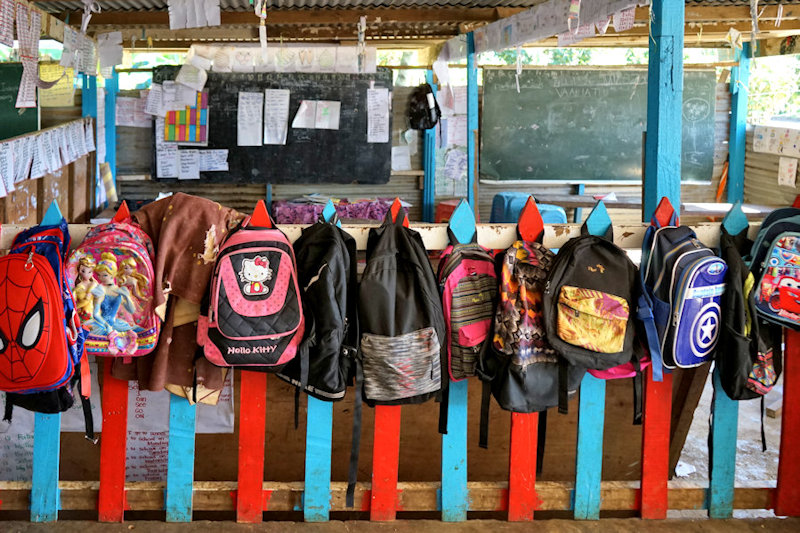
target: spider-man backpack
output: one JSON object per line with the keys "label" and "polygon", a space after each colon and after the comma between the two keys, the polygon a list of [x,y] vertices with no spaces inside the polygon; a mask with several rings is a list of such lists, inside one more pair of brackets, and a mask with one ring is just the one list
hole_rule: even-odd
{"label": "spider-man backpack", "polygon": [[83,350],[84,337],[64,273],[64,266],[70,243],[67,222],[62,218],[59,224],[35,226],[17,235],[7,256],[0,258],[0,390],[6,392],[5,419],[10,421],[14,404],[34,412],[57,413],[69,409],[74,401],[72,390],[75,384],[80,384],[81,397],[87,424],[87,438],[93,439],[90,406],[88,402],[90,382],[88,373],[89,369]]}

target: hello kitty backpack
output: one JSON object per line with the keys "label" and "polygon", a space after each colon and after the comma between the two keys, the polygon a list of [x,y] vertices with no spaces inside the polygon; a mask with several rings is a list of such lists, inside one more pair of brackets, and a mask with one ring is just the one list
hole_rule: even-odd
{"label": "hello kitty backpack", "polygon": [[83,328],[86,332],[85,351],[90,355],[128,358],[146,355],[154,350],[160,332],[161,322],[154,309],[154,270],[153,266],[154,250],[151,239],[132,219],[125,203],[109,223],[97,225],[88,232],[84,240],[70,256],[66,267],[67,281],[74,296],[76,308]]}
{"label": "hello kitty backpack", "polygon": [[[259,214],[262,204],[260,201],[253,218],[249,217],[221,243],[206,299],[202,306],[198,324],[197,340],[208,360],[215,365],[273,372],[278,372],[295,356],[304,332],[304,316],[302,311],[295,258],[292,246],[283,232],[273,226],[265,210]],[[306,365],[301,362],[303,376],[307,375]]]}

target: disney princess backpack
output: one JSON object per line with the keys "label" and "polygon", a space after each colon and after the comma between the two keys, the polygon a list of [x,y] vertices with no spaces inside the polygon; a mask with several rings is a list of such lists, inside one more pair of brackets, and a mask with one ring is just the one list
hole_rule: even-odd
{"label": "disney princess backpack", "polygon": [[81,244],[71,255],[67,264],[67,277],[82,326],[86,332],[85,350],[89,355],[121,357],[128,359],[148,354],[155,348],[162,322],[155,312],[153,300],[154,278],[153,258],[154,252],[151,239],[130,217],[126,208],[109,223],[99,225],[90,230]]}

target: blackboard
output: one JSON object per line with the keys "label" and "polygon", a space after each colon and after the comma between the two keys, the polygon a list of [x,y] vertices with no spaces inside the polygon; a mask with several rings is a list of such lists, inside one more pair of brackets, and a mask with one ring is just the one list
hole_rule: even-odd
{"label": "blackboard", "polygon": [[0,123],[2,127],[0,131],[0,140],[36,131],[39,129],[39,107],[18,109],[15,106],[23,70],[21,63],[2,63],[0,67]]}
{"label": "blackboard", "polygon": [[[518,180],[559,180],[582,181],[642,180],[643,132],[646,128],[647,70],[561,69],[524,69],[519,77],[520,93],[516,91],[515,70],[485,69],[481,133],[480,176],[485,179]],[[682,152],[682,180],[710,181],[713,167],[715,90],[716,82],[714,70],[684,72]]]}
{"label": "blackboard", "polygon": [[[268,183],[387,183],[391,170],[391,143],[367,143],[367,90],[372,87],[392,89],[392,71],[380,67],[375,74],[314,73],[221,73],[209,72],[206,85],[209,101],[209,149],[228,149],[229,172],[201,172],[201,179],[210,182]],[[266,89],[290,89],[289,125],[286,145],[237,146],[238,92],[262,92]],[[291,123],[300,105],[301,100],[329,100],[341,102],[339,130],[307,129],[291,128]],[[153,82],[158,83],[176,78],[179,66],[163,66],[154,68]],[[152,164],[152,175],[157,177],[155,159]]]}

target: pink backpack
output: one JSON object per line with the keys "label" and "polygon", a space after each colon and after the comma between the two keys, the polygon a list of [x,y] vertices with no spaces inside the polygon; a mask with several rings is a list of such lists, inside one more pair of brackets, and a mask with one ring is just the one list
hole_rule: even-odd
{"label": "pink backpack", "polygon": [[[198,325],[197,340],[208,360],[217,366],[256,367],[271,372],[279,372],[296,354],[304,332],[304,322],[293,247],[280,229],[251,226],[249,217],[240,228],[231,232],[221,245],[212,277],[206,303],[202,305]],[[301,360],[303,376],[307,372]]]}
{"label": "pink backpack", "polygon": [[153,259],[154,255],[152,242],[145,232],[128,218],[99,225],[89,231],[81,245],[71,254],[67,264],[67,278],[75,299],[76,309],[87,335],[85,346],[86,354],[128,358],[146,355],[154,350],[160,330],[161,321],[154,311],[153,297],[154,279]]}

